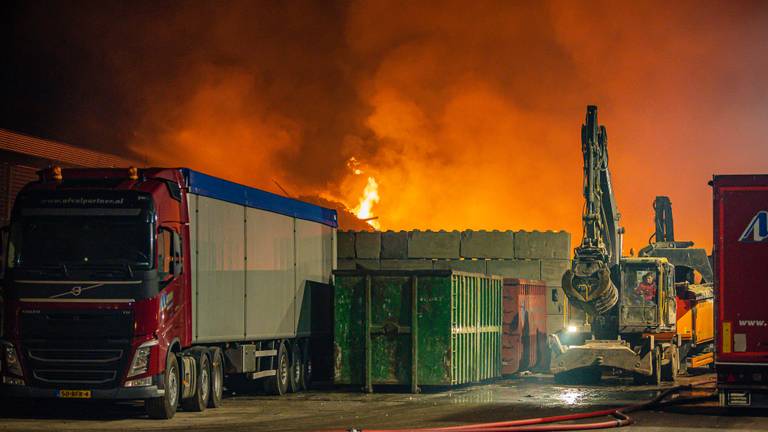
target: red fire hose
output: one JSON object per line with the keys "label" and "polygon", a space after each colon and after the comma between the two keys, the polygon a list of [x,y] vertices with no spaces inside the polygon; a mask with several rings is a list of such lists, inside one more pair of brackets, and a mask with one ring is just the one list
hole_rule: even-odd
{"label": "red fire hose", "polygon": [[[446,427],[427,428],[391,429],[358,429],[354,428],[327,432],[525,432],[562,431],[576,431],[612,428],[630,425],[634,421],[626,414],[654,406],[665,405],[670,401],[663,401],[667,397],[682,390],[689,390],[701,385],[709,383],[712,381],[703,381],[682,386],[673,387],[664,391],[653,399],[637,404],[619,408],[608,409],[584,413],[579,413],[547,417],[526,419]],[[590,418],[602,417],[610,415],[613,419],[600,422],[569,424],[552,424],[562,422]],[[682,398],[673,399],[673,403],[691,402],[709,398],[708,397]]]}

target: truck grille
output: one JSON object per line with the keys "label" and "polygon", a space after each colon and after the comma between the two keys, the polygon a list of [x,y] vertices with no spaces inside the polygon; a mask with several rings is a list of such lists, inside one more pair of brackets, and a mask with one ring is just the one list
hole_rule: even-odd
{"label": "truck grille", "polygon": [[[55,388],[113,388],[119,385],[118,379],[127,366],[128,356],[130,348],[126,340],[126,345],[118,347],[104,347],[109,341],[95,341],[91,342],[95,347],[91,348],[80,345],[76,348],[62,346],[58,347],[43,346],[29,346],[30,343],[37,345],[40,341],[32,341],[27,343],[24,360],[31,377],[32,384],[40,387]],[[61,341],[56,343],[61,346]]]}
{"label": "truck grille", "polygon": [[112,382],[116,379],[116,370],[58,370],[34,369],[32,374],[36,380],[54,384],[94,384],[99,385]]}
{"label": "truck grille", "polygon": [[20,330],[22,347],[22,362],[31,385],[44,388],[71,389],[104,389],[117,387],[121,376],[127,368],[131,353],[130,344],[133,331],[133,317],[131,312],[123,310],[102,311],[67,311],[22,313]]}
{"label": "truck grille", "polygon": [[75,363],[108,363],[116,361],[122,357],[123,349],[96,349],[92,350],[80,349],[30,349],[28,352],[30,359],[37,361],[51,363],[59,362],[60,363],[70,362]]}

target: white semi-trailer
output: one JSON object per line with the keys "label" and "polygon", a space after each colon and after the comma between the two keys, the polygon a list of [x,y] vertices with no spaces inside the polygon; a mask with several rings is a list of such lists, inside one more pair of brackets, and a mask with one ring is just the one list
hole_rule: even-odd
{"label": "white semi-trailer", "polygon": [[337,212],[186,169],[52,169],[40,172],[40,180],[26,186],[16,200],[10,230],[6,278],[2,375],[3,391],[10,396],[29,397],[144,399],[151,418],[172,418],[179,402],[184,409],[198,411],[219,405],[225,376],[234,387],[263,377],[266,390],[279,394],[306,388],[311,380],[312,338],[320,327],[329,329],[329,316],[313,316],[318,297],[330,295],[330,278],[336,262]]}

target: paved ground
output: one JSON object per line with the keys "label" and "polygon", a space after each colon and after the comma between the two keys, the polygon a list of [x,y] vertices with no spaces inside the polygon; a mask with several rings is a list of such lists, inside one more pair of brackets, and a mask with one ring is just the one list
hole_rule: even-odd
{"label": "paved ground", "polygon": [[[442,392],[415,395],[390,393],[362,394],[349,391],[329,390],[289,395],[281,398],[255,395],[235,395],[227,398],[222,408],[199,413],[179,413],[171,421],[154,421],[145,418],[141,404],[67,403],[63,401],[40,401],[33,406],[7,409],[0,421],[0,430],[27,431],[65,431],[170,430],[201,431],[304,431],[358,428],[400,428],[427,427],[507,420],[586,411],[611,406],[624,406],[652,398],[660,390],[653,387],[636,387],[623,380],[609,380],[598,386],[582,387],[554,385],[550,376],[531,376],[518,379]],[[695,405],[667,407],[662,411],[644,411],[633,414],[636,424],[623,430],[640,431],[689,430],[699,432],[737,430],[741,431],[768,430],[768,412],[727,413],[717,408],[715,402],[701,402]]]}

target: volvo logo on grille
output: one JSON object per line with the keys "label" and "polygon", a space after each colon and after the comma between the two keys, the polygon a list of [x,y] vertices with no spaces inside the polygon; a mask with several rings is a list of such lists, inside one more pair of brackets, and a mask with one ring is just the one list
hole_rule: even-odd
{"label": "volvo logo on grille", "polygon": [[[67,290],[59,293],[60,294],[53,295],[48,298],[52,299],[61,298],[69,296],[75,297],[79,297],[83,293],[92,289],[100,287],[106,283],[98,282],[91,285],[85,286],[79,285],[66,289]],[[83,283],[81,280],[77,282]],[[63,283],[67,283],[65,280]],[[128,282],[132,284],[134,282]]]}

